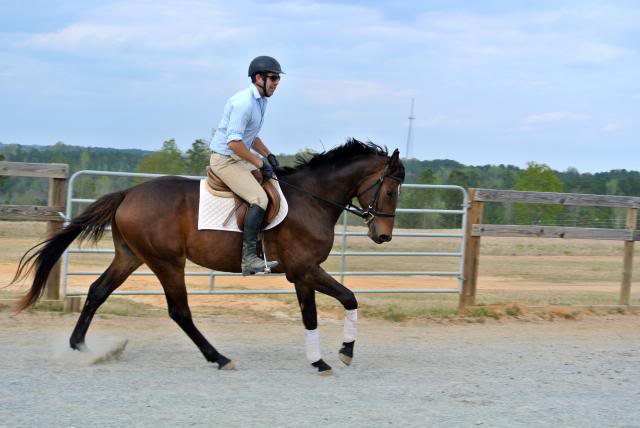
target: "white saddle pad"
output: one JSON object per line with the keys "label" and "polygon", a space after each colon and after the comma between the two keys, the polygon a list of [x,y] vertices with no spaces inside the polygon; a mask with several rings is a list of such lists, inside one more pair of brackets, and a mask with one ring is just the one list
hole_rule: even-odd
{"label": "white saddle pad", "polygon": [[[235,211],[230,217],[229,214],[235,209],[235,199],[222,197],[213,196],[206,188],[206,179],[202,179],[200,183],[198,221],[198,230],[222,230],[226,231],[243,232],[238,228]],[[270,229],[281,223],[288,213],[288,204],[277,181],[272,181],[280,195],[280,210],[272,222],[264,228],[266,230]],[[228,221],[224,223],[228,219]]]}

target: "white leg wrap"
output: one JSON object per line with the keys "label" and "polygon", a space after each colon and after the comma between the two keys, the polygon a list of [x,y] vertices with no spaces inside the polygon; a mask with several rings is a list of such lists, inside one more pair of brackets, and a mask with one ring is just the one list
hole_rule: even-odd
{"label": "white leg wrap", "polygon": [[317,328],[313,330],[305,330],[305,339],[306,355],[309,362],[312,363],[316,362],[321,359],[320,344],[320,338],[318,329]]}
{"label": "white leg wrap", "polygon": [[355,341],[357,334],[357,309],[352,310],[345,310],[344,329],[344,340],[346,343]]}

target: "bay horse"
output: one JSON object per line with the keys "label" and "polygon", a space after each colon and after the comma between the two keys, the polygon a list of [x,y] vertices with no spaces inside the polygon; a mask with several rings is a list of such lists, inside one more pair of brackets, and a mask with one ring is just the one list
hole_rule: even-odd
{"label": "bay horse", "polygon": [[[66,249],[76,238],[98,242],[107,226],[111,226],[116,255],[110,265],[90,287],[86,300],[69,342],[72,349],[85,350],[85,336],[96,310],[143,262],[158,277],[165,293],[169,315],[193,341],[207,360],[222,369],[234,369],[234,363],[215,349],[194,325],[188,303],[184,274],[186,260],[216,271],[240,272],[241,261],[242,233],[198,229],[199,181],[182,177],[167,176],[154,179],[122,191],[106,194],[90,205],[58,233],[35,246],[22,257],[12,283],[35,271],[32,287],[16,306],[18,312],[34,304],[42,294],[50,271]],[[346,143],[329,151],[316,154],[308,160],[299,159],[296,166],[276,169],[276,174],[289,206],[288,214],[282,223],[264,233],[265,250],[270,260],[277,260],[279,264],[274,272],[284,273],[288,281],[294,284],[305,330],[306,357],[319,374],[331,374],[331,367],[321,359],[315,295],[317,291],[337,299],[345,309],[344,340],[338,356],[348,366],[352,361],[357,329],[357,301],[354,293],[333,278],[320,267],[330,254],[334,239],[334,228],[343,210],[354,212],[365,219],[370,239],[380,244],[391,240],[400,185],[404,180],[405,172],[397,148],[390,157],[386,149],[372,143],[349,139]],[[362,208],[352,205],[352,199],[357,199]]]}

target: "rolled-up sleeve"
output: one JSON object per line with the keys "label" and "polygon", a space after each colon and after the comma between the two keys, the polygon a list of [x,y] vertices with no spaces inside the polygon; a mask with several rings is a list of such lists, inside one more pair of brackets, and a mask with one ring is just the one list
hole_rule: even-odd
{"label": "rolled-up sleeve", "polygon": [[250,110],[241,105],[232,105],[230,110],[229,119],[227,130],[227,143],[237,140],[242,140],[246,128],[250,117]]}

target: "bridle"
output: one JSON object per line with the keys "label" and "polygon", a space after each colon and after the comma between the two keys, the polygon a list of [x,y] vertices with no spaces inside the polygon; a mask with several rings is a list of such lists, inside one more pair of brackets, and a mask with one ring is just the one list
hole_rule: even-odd
{"label": "bridle", "polygon": [[[317,199],[340,208],[342,210],[347,211],[363,219],[368,226],[377,217],[395,218],[395,212],[381,211],[376,208],[384,180],[388,178],[402,184],[403,180],[388,173],[390,158],[387,158],[383,172],[378,179],[365,189],[357,194],[355,198],[358,198],[374,188],[375,190],[372,198],[366,209],[353,204],[350,201],[346,206],[322,197],[299,187],[282,180],[274,176],[271,178],[292,188],[307,194]],[[364,177],[356,186],[357,189],[368,177]]]}
{"label": "bridle", "polygon": [[[366,209],[364,209],[349,202],[344,209],[362,218],[368,226],[377,217],[395,218],[395,212],[381,211],[377,209],[378,201],[384,181],[387,178],[402,183],[401,179],[388,174],[389,164],[389,159],[387,159],[384,170],[378,179],[368,187],[356,195],[357,199],[375,187],[375,190],[372,198]],[[366,178],[359,183],[357,187],[366,179]]]}

